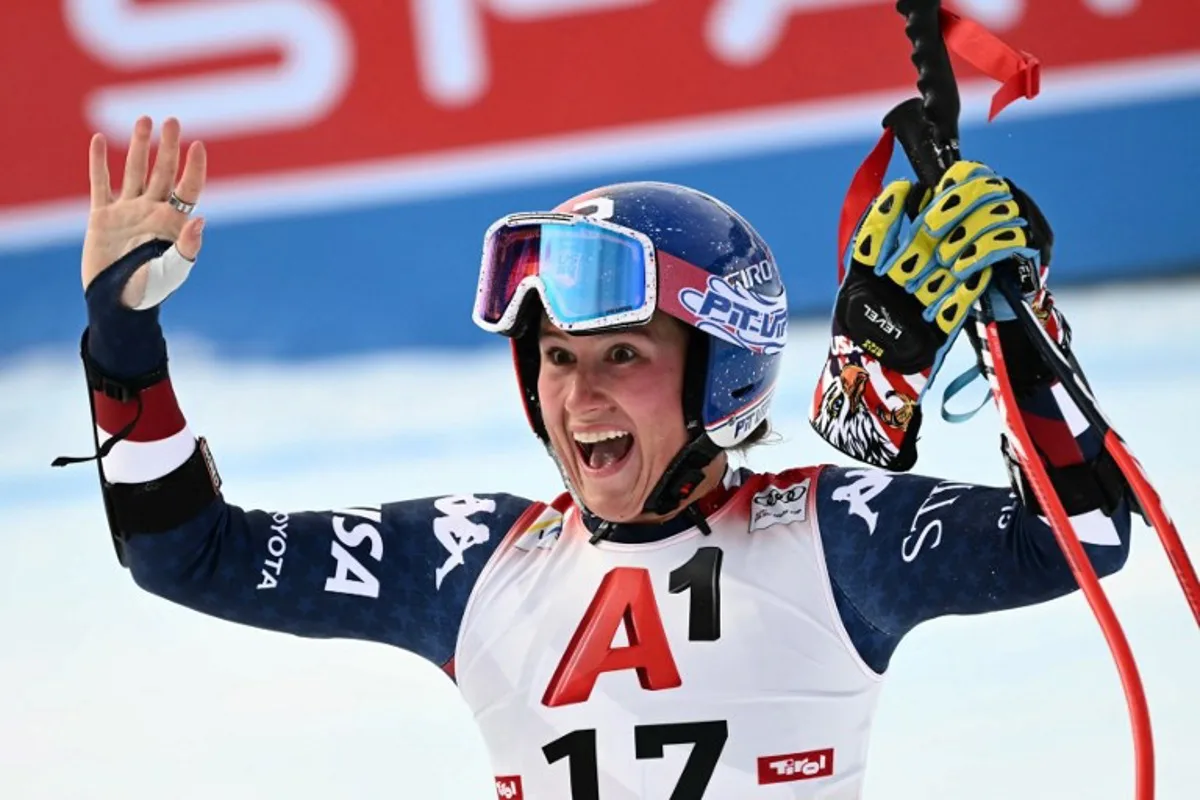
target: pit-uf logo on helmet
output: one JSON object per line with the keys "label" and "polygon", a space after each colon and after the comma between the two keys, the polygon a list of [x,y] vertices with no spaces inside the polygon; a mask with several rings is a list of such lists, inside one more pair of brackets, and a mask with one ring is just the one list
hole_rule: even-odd
{"label": "pit-uf logo on helmet", "polygon": [[733,284],[720,276],[710,276],[705,291],[688,287],[679,292],[680,304],[696,317],[695,326],[703,332],[755,352],[771,355],[780,352],[786,342],[787,324],[787,302],[785,293],[770,297]]}
{"label": "pit-uf logo on helmet", "polygon": [[717,446],[724,448],[733,447],[762,423],[768,416],[769,405],[774,391],[774,384],[767,387],[750,405],[741,409],[733,415],[707,428],[708,435]]}

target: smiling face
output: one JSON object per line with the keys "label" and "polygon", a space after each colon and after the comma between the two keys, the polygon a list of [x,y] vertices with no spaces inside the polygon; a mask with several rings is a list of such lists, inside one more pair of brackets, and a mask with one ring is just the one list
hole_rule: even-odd
{"label": "smiling face", "polygon": [[[543,318],[539,335],[540,365],[538,389],[543,418],[553,448],[584,504],[597,516],[615,522],[640,522],[655,519],[642,513],[644,502],[673,458],[687,442],[682,402],[688,331],[680,322],[658,313],[648,325],[623,331],[582,336],[567,335]],[[709,465],[704,483],[692,496],[697,499],[718,482],[726,461],[723,455]]]}

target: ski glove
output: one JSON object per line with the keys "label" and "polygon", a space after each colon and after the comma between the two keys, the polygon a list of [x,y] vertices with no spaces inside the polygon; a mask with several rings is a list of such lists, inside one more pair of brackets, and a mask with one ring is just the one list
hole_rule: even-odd
{"label": "ski glove", "polygon": [[1043,268],[1048,265],[1053,238],[1048,223],[1031,199],[1011,182],[979,162],[961,161],[950,167],[933,190],[906,180],[892,181],[880,192],[859,224],[844,255],[847,272],[835,304],[830,355],[817,387],[809,420],[816,431],[839,450],[859,460],[888,469],[908,470],[916,461],[915,442],[921,419],[920,405],[945,356],[974,310],[977,299],[988,289],[996,269],[1013,269],[1029,297],[1039,292]]}

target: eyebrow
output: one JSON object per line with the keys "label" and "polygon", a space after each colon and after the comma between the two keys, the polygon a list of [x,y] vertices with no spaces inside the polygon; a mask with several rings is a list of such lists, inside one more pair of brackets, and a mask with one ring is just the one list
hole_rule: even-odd
{"label": "eyebrow", "polygon": [[[619,331],[601,332],[610,335],[627,335],[648,340],[654,340],[653,336],[645,326],[627,328]],[[540,327],[539,332],[540,337],[544,338],[548,337],[566,340],[573,338],[568,333],[561,330],[546,322]]]}

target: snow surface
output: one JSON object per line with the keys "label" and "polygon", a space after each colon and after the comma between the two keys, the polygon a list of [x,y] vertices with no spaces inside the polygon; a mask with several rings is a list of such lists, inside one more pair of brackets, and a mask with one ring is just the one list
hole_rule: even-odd
{"label": "snow surface", "polygon": [[[404,652],[366,643],[304,640],[209,619],[144,594],[114,562],[91,464],[53,471],[54,456],[86,454],[90,445],[86,399],[74,351],[35,354],[0,366],[0,512],[6,522],[0,554],[0,798],[494,798],[482,742],[452,684],[436,668]],[[201,344],[171,340],[175,383],[194,430],[209,437],[233,503],[275,509],[325,508],[460,491],[507,491],[545,498],[559,491],[558,476],[524,425],[505,349],[366,356],[321,363],[228,363],[211,359]],[[867,799],[1132,798],[1132,748],[1123,697],[1110,656],[1081,594],[1041,606],[982,617],[942,619],[918,628],[900,648],[890,669],[872,739]],[[1200,393],[1200,283],[1172,283],[1057,292],[1076,333],[1077,350],[1103,406],[1144,464],[1181,529],[1194,559],[1200,561],[1196,401]],[[1193,756],[1200,741],[1200,639],[1153,531],[1138,524],[1128,568],[1104,582],[1139,661],[1155,724],[1160,799],[1196,797]],[[751,466],[767,469],[821,461],[846,462],[808,430],[804,411],[824,352],[826,324],[796,324],[774,419],[787,441],[753,452]],[[930,401],[918,472],[1004,485],[993,409],[962,426],[938,419]],[[944,380],[971,362],[962,342]]]}

